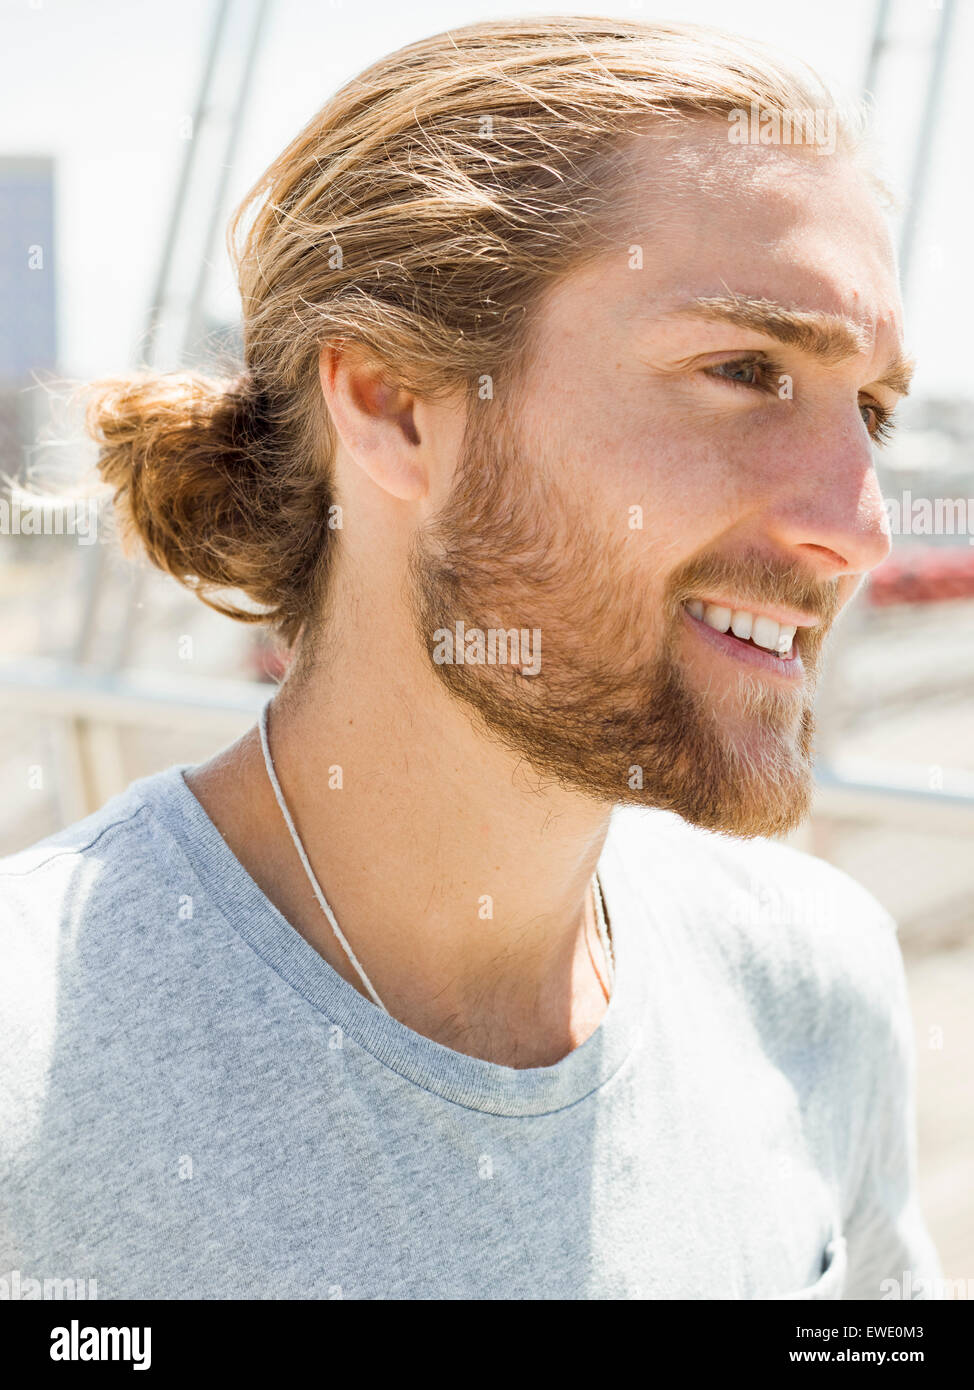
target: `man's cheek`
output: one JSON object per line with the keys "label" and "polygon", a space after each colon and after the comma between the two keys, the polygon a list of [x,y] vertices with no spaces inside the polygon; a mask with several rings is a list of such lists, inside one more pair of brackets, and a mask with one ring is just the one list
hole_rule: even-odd
{"label": "man's cheek", "polygon": [[743,512],[753,505],[753,486],[741,468],[724,456],[703,448],[697,451],[688,445],[675,456],[662,455],[650,437],[643,449],[612,477],[611,490],[616,512],[625,512],[627,521],[635,525],[641,512],[643,530],[665,538],[686,538],[690,550],[738,521]]}

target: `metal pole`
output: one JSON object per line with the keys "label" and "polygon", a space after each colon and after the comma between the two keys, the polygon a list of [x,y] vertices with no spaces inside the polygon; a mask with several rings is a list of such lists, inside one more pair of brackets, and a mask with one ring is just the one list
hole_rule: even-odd
{"label": "metal pole", "polygon": [[[211,268],[211,254],[223,209],[234,153],[238,144],[245,116],[248,96],[258,55],[260,39],[269,9],[270,0],[257,0],[248,47],[220,163],[217,184],[211,198],[208,222],[198,261],[198,269],[188,307],[180,353],[181,361],[192,360],[192,351],[201,319],[204,299]],[[137,613],[145,590],[145,572],[137,569],[123,611],[110,661],[112,669],[121,669],[128,660]],[[223,0],[214,33],[214,42],[220,38],[225,18],[233,0]],[[215,47],[211,52],[198,109],[204,110],[204,94],[211,80],[215,58]],[[181,206],[183,190],[177,197],[177,206]]]}
{"label": "metal pole", "polygon": [[[193,118],[192,138],[187,143],[172,204],[155,284],[148,303],[146,326],[141,339],[140,356],[145,365],[152,365],[156,351],[158,330],[168,293],[176,240],[183,217],[193,167],[199,147],[199,133],[206,116],[210,90],[222,42],[231,0],[218,0],[202,77],[198,88]],[[81,621],[72,648],[73,661],[83,665],[92,661],[98,633],[98,610],[108,570],[108,557],[104,546],[92,547],[85,568]],[[125,608],[130,609],[138,599],[131,591],[126,597]],[[137,574],[131,582],[133,588],[142,589]]]}
{"label": "metal pole", "polygon": [[[154,286],[148,305],[146,324],[137,355],[145,366],[153,365],[157,354],[158,332],[171,290],[170,282],[177,238],[183,221],[192,175],[199,149],[199,135],[207,116],[211,90],[232,0],[218,0],[192,118],[193,126],[181,164]],[[83,668],[93,662],[98,635],[98,614],[109,570],[109,559],[105,546],[94,546],[86,564],[81,622],[72,649],[73,663]],[[70,764],[75,798],[84,800],[87,810],[93,810],[101,799],[101,790],[86,777],[79,777],[92,763],[92,746],[98,735],[88,719],[77,717],[68,720],[66,733],[75,755]],[[128,649],[131,625],[143,587],[143,575],[138,570],[130,578],[122,605],[122,623],[109,664],[118,665]],[[116,756],[113,761],[121,767],[116,731],[110,733],[116,742]]]}
{"label": "metal pole", "polygon": [[881,59],[887,43],[887,31],[891,4],[891,0],[878,0],[876,10],[871,43],[862,85],[862,92],[864,96],[872,93],[875,85]]}
{"label": "metal pole", "polygon": [[155,285],[151,299],[142,355],[145,362],[151,365],[155,354],[158,329],[168,291],[177,234],[183,218],[193,166],[199,146],[198,135],[206,116],[210,91],[232,0],[218,0],[205,66],[198,92],[193,118],[192,138],[188,141],[171,210],[170,217]]}
{"label": "metal pole", "polygon": [[920,130],[915,148],[913,163],[899,239],[899,259],[901,287],[904,297],[912,266],[916,235],[929,174],[930,158],[936,132],[943,92],[943,82],[948,53],[949,42],[955,11],[955,0],[944,0],[928,81]]}
{"label": "metal pole", "polygon": [[238,144],[245,116],[246,104],[257,60],[260,40],[269,9],[269,0],[258,0],[249,44],[235,102],[216,189],[212,198],[208,223],[199,260],[197,274],[190,299],[182,346],[183,360],[192,359],[201,320],[204,300],[211,269],[211,256],[221,218],[235,150]]}

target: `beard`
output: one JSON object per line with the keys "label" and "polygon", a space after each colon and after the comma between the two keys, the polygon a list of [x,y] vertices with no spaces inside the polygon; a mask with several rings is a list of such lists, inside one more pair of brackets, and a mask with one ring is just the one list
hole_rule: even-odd
{"label": "beard", "polygon": [[[798,826],[810,810],[814,790],[812,701],[824,636],[839,607],[837,584],[814,583],[798,565],[773,564],[757,553],[697,556],[669,575],[658,599],[659,578],[648,572],[650,557],[624,518],[614,531],[598,525],[603,513],[573,494],[553,475],[523,456],[505,423],[467,429],[454,491],[439,514],[416,538],[409,565],[410,602],[415,626],[437,678],[473,715],[482,731],[528,761],[541,777],[602,803],[631,804],[673,812],[697,827],[743,837],[782,834]],[[689,681],[680,654],[684,600],[723,590],[750,600],[753,609],[783,604],[819,618],[819,627],[798,629],[795,640],[806,672],[799,688],[789,690],[746,670],[717,696]],[[455,663],[434,658],[435,633],[453,632],[459,620],[469,629],[539,631],[544,655],[537,674],[523,674],[518,664]],[[652,653],[647,655],[647,632],[658,629]]]}

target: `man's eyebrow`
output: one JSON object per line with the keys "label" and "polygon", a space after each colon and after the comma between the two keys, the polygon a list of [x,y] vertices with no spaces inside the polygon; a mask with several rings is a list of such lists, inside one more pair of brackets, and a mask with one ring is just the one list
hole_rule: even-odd
{"label": "man's eyebrow", "polygon": [[[851,319],[818,311],[790,309],[770,300],[743,295],[699,297],[676,307],[669,314],[726,322],[767,336],[793,347],[830,365],[836,365],[868,350],[871,344],[867,331]],[[898,351],[876,382],[902,395],[907,395],[913,372],[913,361]]]}
{"label": "man's eyebrow", "polygon": [[914,373],[914,360],[898,352],[877,381],[878,385],[886,386],[895,393],[907,396]]}

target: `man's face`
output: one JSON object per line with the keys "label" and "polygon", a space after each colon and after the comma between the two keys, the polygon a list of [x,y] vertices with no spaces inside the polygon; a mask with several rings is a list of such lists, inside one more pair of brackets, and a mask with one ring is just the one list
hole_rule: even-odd
{"label": "man's face", "polygon": [[437,629],[538,629],[541,636],[540,671],[522,675],[512,664],[434,663],[436,674],[498,735],[544,774],[599,800],[659,806],[703,827],[740,835],[780,833],[800,823],[811,800],[812,698],[823,640],[838,611],[890,547],[869,438],[904,387],[894,368],[900,347],[900,314],[893,260],[881,214],[861,174],[842,158],[780,148],[731,146],[721,125],[706,121],[633,154],[632,211],[626,213],[617,251],[573,273],[549,291],[537,312],[534,356],[517,382],[517,411],[502,399],[480,404],[470,426],[454,492],[417,547],[412,571],[417,632],[430,652]]}

